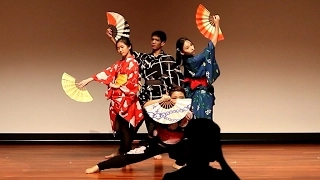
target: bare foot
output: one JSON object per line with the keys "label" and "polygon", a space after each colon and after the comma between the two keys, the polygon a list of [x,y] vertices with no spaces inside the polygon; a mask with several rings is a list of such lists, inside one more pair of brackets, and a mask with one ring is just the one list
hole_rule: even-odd
{"label": "bare foot", "polygon": [[171,166],[173,166],[173,168],[178,169],[182,168],[184,166],[180,166],[175,163]]}
{"label": "bare foot", "polygon": [[153,157],[155,158],[154,159],[158,160],[162,159],[162,155],[157,155]]}
{"label": "bare foot", "polygon": [[132,167],[129,165],[125,165],[127,166],[122,167],[122,171],[132,171]]}
{"label": "bare foot", "polygon": [[114,152],[116,153],[113,153],[109,155],[105,156],[105,159],[109,159],[115,156],[119,155],[119,152]]}
{"label": "bare foot", "polygon": [[90,174],[100,171],[98,166],[96,165],[90,168],[86,169],[85,173],[88,174]]}

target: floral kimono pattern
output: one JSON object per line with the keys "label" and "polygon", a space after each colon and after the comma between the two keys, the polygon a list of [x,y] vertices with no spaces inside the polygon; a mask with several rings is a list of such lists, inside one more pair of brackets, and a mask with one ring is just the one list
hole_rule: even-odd
{"label": "floral kimono pattern", "polygon": [[188,98],[192,98],[192,110],[195,118],[201,118],[212,119],[212,111],[215,104],[214,88],[212,84],[220,75],[220,70],[215,58],[215,48],[212,42],[210,41],[207,47],[203,52],[195,56],[193,56],[187,59],[184,64],[185,68],[185,78],[186,78],[184,86],[186,90],[187,96]]}
{"label": "floral kimono pattern", "polygon": [[[124,60],[120,60],[114,64],[110,67],[99,73],[93,76],[94,80],[99,82],[108,86],[108,88],[105,94],[106,98],[111,100],[109,110],[110,117],[112,129],[115,130],[115,126],[116,116],[118,114],[130,123],[134,128],[144,118],[143,115],[141,106],[138,100],[137,94],[139,90],[139,69],[138,62],[131,56]],[[115,88],[109,87],[110,83],[120,85],[120,88]],[[122,83],[117,82],[117,78],[121,78]],[[124,83],[122,79],[126,79]],[[125,76],[127,78],[122,78]]]}

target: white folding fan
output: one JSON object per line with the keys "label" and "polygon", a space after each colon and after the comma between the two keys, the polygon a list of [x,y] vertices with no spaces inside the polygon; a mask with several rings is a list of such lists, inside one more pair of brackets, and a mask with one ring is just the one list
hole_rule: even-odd
{"label": "white folding fan", "polygon": [[87,90],[83,88],[79,88],[76,84],[76,79],[70,75],[66,73],[63,73],[61,82],[62,86],[63,89],[68,96],[72,99],[79,102],[89,102],[93,100],[92,96],[90,94]]}
{"label": "white folding fan", "polygon": [[115,39],[116,41],[123,36],[124,37],[128,37],[129,39],[130,33],[130,28],[128,23],[124,17],[118,13],[114,12],[106,12],[107,19],[109,28],[112,30],[112,35]]}
{"label": "white folding fan", "polygon": [[179,121],[184,118],[190,109],[191,107],[191,101],[193,101],[189,98],[185,99],[177,99],[175,103],[172,100],[168,101],[162,101],[158,103],[155,103],[145,107],[145,109],[149,116],[155,121],[162,124],[172,124]]}

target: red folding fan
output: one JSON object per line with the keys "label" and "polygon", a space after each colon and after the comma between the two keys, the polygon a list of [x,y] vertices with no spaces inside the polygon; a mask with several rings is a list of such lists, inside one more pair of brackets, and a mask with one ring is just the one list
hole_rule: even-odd
{"label": "red folding fan", "polygon": [[115,39],[116,41],[121,37],[128,37],[129,39],[130,33],[130,28],[128,23],[124,18],[123,16],[115,12],[106,12],[106,15],[108,23],[109,28],[112,30],[112,35]]}
{"label": "red folding fan", "polygon": [[[212,39],[215,28],[215,26],[212,20],[213,17],[207,9],[201,4],[200,4],[197,9],[196,14],[196,24],[201,34],[203,34],[206,38],[211,39]],[[224,37],[220,28],[219,29],[218,40],[223,40],[224,38]]]}

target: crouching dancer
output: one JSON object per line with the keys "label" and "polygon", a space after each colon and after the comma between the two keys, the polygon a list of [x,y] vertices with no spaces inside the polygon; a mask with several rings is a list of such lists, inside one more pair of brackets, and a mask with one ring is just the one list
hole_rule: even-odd
{"label": "crouching dancer", "polygon": [[[115,156],[107,160],[101,162],[94,166],[85,170],[86,173],[93,173],[101,171],[107,169],[116,168],[120,168],[130,164],[137,163],[163,153],[168,153],[170,158],[175,159],[177,164],[185,164],[185,152],[184,129],[187,125],[189,121],[192,117],[192,113],[189,111],[185,117],[181,120],[172,124],[164,124],[156,123],[156,126],[153,131],[154,137],[150,139],[148,139],[146,143],[126,153]],[[169,96],[165,95],[160,99],[148,101],[144,106],[145,107],[158,102],[163,101],[167,101],[172,100],[173,102],[177,99],[181,99],[185,98],[185,89],[179,86],[177,86],[170,89]]]}

